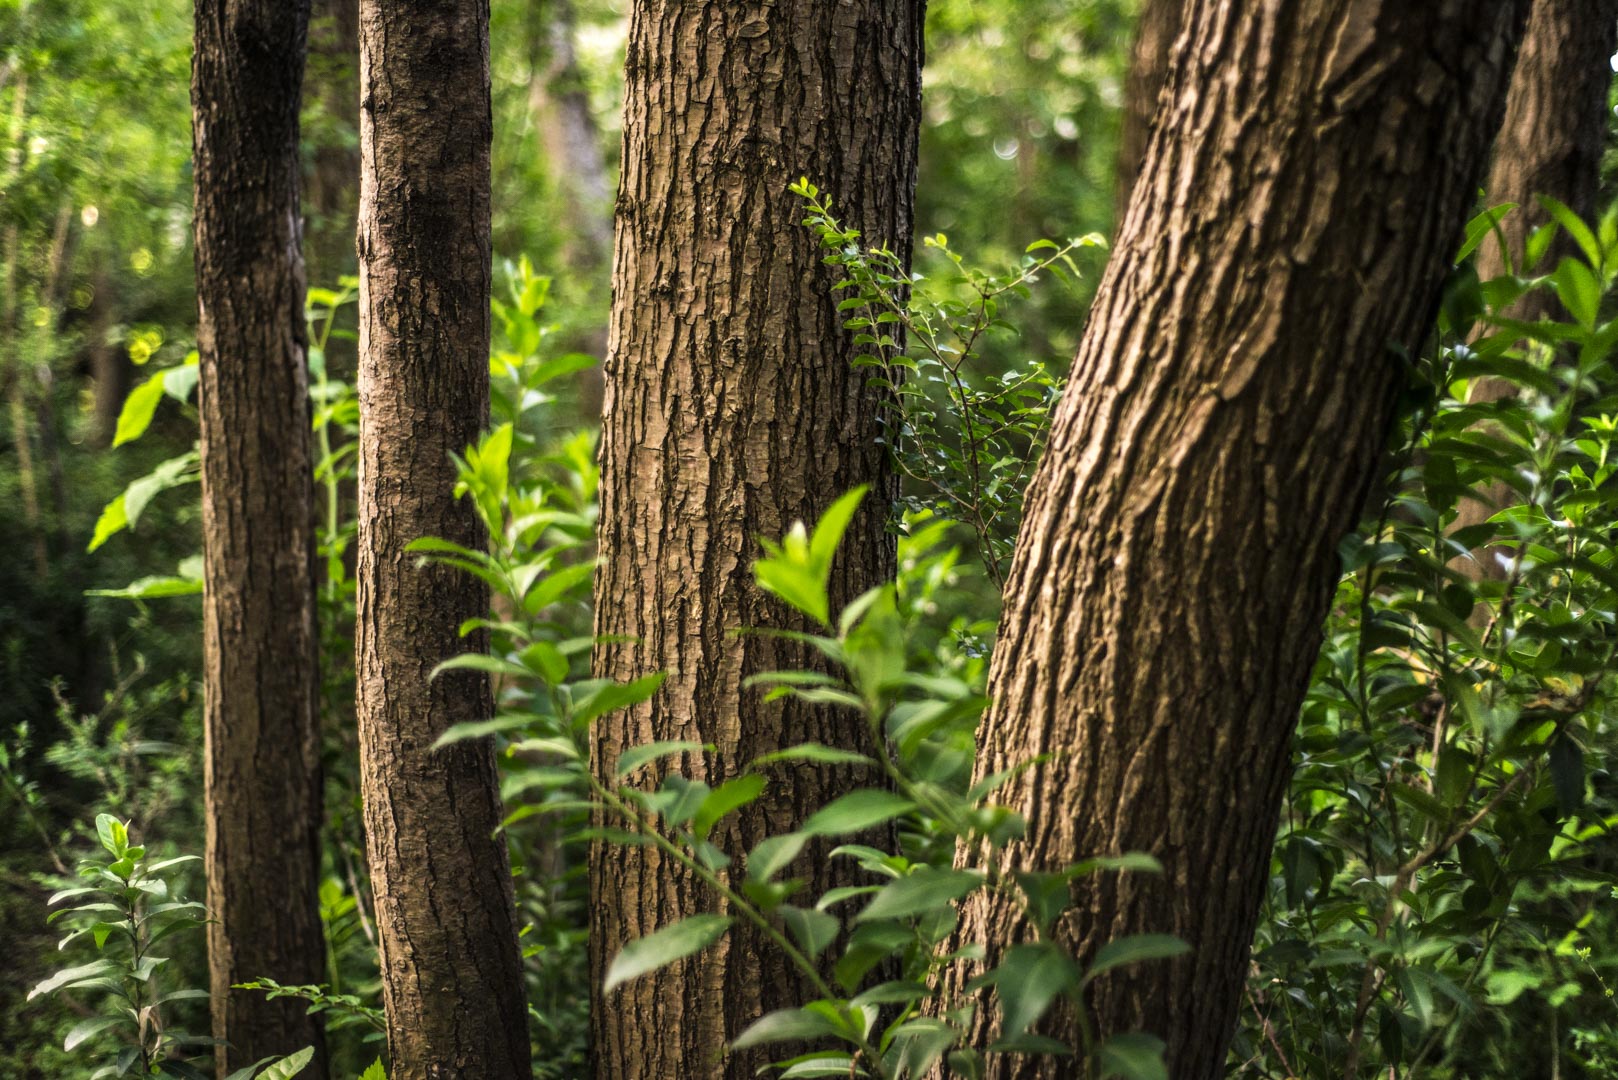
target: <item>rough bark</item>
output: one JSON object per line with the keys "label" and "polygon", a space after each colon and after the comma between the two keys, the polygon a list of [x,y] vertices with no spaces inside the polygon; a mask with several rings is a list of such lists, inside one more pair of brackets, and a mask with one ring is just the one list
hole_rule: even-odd
{"label": "rough bark", "polygon": [[[646,0],[633,8],[627,64],[626,110],[602,457],[601,566],[596,585],[596,630],[621,639],[597,646],[596,671],[617,680],[663,670],[669,677],[655,701],[603,721],[595,733],[594,766],[605,773],[625,747],[655,739],[694,739],[717,744],[718,754],[685,760],[683,770],[716,785],[758,754],[807,740],[858,746],[865,738],[862,722],[849,714],[762,701],[740,685],[752,671],[809,662],[796,648],[735,630],[783,623],[785,613],[752,585],[758,536],[777,537],[797,519],[813,520],[842,492],[864,482],[876,488],[847,536],[832,584],[834,606],[892,575],[894,554],[883,523],[893,492],[877,424],[883,402],[849,364],[857,351],[839,327],[828,275],[787,185],[802,174],[836,197],[840,212],[872,242],[909,250],[918,125],[923,2],[793,0],[766,6]],[[805,1001],[804,983],[757,937],[735,930],[712,949],[592,1002],[594,1075],[602,1079],[751,1076],[758,1061],[737,1056],[721,1064],[724,1042],[765,1011]],[[622,945],[685,915],[719,906],[695,881],[641,847],[598,848],[591,862],[593,987]],[[854,781],[852,775],[807,768],[778,774],[764,800],[724,824],[715,842],[739,856],[769,832],[781,831]],[[838,870],[823,859],[802,872],[824,886]]]}
{"label": "rough bark", "polygon": [[[1608,124],[1607,105],[1612,76],[1609,60],[1618,44],[1618,0],[1536,0],[1530,16],[1508,94],[1505,117],[1495,143],[1493,163],[1483,190],[1490,205],[1511,202],[1519,205],[1499,223],[1504,245],[1491,238],[1478,249],[1476,269],[1484,282],[1507,273],[1507,255],[1512,269],[1522,274],[1526,239],[1550,219],[1536,198],[1551,195],[1588,220],[1595,213]],[[1486,522],[1498,509],[1516,500],[1511,485],[1498,481],[1459,506],[1453,529]],[[1507,313],[1524,321],[1565,316],[1549,289],[1526,294]],[[1453,567],[1474,577],[1504,580],[1508,561],[1482,551],[1453,560]],[[1478,380],[1469,392],[1471,402],[1492,402],[1515,396],[1515,383],[1492,377]],[[1549,272],[1564,256],[1580,257],[1575,243],[1560,231],[1536,272]]]}
{"label": "rough bark", "polygon": [[419,568],[404,546],[427,535],[478,548],[487,543],[470,503],[452,496],[457,471],[450,457],[475,441],[487,420],[491,290],[490,199],[491,116],[487,0],[445,2],[366,0],[361,4],[360,435],[357,595],[357,702],[365,815],[391,1064],[394,1080],[530,1077],[529,1051],[512,885],[504,839],[494,833],[502,817],[492,745],[486,738],[433,750],[434,740],[452,724],[489,718],[493,709],[488,681],[481,673],[457,672],[430,679],[434,665],[454,655],[487,647],[482,635],[457,636],[462,621],[487,613],[487,590],[471,576],[441,565]]}
{"label": "rough bark", "polygon": [[1173,49],[1189,0],[1143,0],[1137,24],[1129,74],[1125,84],[1125,99],[1118,145],[1116,219],[1121,224],[1152,132]]}
{"label": "rough bark", "polygon": [[[1393,416],[1394,391],[1404,376],[1396,350],[1421,347],[1498,119],[1525,1],[1448,0],[1414,4],[1359,0],[1197,0],[1175,50],[1160,120],[1053,425],[1050,447],[1031,487],[989,682],[993,704],[980,734],[980,777],[1043,753],[1053,755],[1002,790],[1032,821],[1016,862],[1047,871],[1089,854],[1148,851],[1163,861],[1164,875],[1108,875],[1083,882],[1058,933],[1084,961],[1104,942],[1132,932],[1176,933],[1192,947],[1187,958],[1117,969],[1093,983],[1085,1001],[1100,1036],[1147,1028],[1166,1038],[1169,1076],[1189,1080],[1221,1076],[1289,766],[1289,739],[1321,637],[1320,626],[1338,569],[1335,548],[1361,502]],[[1028,933],[1005,897],[968,906],[960,938],[1003,946]],[[1071,1076],[1069,1063],[1012,1057],[990,1071],[997,1079]],[[1077,1044],[1075,1018],[1059,1013],[1047,1030]]]}
{"label": "rough bark", "polygon": [[323,1042],[320,1026],[297,1000],[275,1000],[230,986],[263,976],[294,985],[322,980],[325,945],[318,910],[321,774],[316,706],[317,652],[308,507],[312,498],[302,260],[299,231],[299,113],[307,18],[307,2],[196,0],[192,92],[194,124],[195,265],[198,291],[205,602],[204,629],[206,841],[213,1034],[230,1042],[217,1051],[220,1072]]}

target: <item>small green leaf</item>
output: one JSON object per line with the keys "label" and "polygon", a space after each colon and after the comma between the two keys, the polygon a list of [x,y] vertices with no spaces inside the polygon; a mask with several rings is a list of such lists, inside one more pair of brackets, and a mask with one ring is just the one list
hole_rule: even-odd
{"label": "small green leaf", "polygon": [[609,993],[618,985],[700,951],[710,945],[722,935],[732,922],[729,917],[711,914],[692,916],[631,942],[622,949],[611,963],[603,987],[604,992]]}
{"label": "small green leaf", "polygon": [[780,910],[783,921],[794,938],[810,958],[816,957],[833,943],[841,929],[841,923],[837,918],[822,911],[802,908],[791,905],[783,905]]}

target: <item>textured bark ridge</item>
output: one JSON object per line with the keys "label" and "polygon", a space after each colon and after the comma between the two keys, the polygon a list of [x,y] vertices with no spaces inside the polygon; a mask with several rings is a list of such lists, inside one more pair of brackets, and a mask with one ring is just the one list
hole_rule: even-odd
{"label": "textured bark ridge", "polygon": [[[1483,190],[1490,205],[1511,202],[1519,204],[1500,224],[1505,246],[1490,238],[1478,250],[1477,271],[1482,281],[1505,275],[1507,251],[1513,268],[1520,274],[1525,243],[1531,233],[1550,219],[1536,199],[1541,195],[1553,196],[1587,219],[1597,210],[1601,163],[1608,125],[1607,105],[1611,79],[1609,60],[1618,41],[1618,0],[1535,0],[1507,97],[1505,117],[1495,144],[1493,163]],[[1517,497],[1510,486],[1499,481],[1459,506],[1453,529],[1480,524]],[[1566,316],[1548,289],[1525,295],[1508,313],[1524,321]],[[1505,562],[1487,551],[1456,558],[1451,566],[1476,577],[1502,580],[1506,575]],[[1514,395],[1514,383],[1486,377],[1471,388],[1470,399],[1475,402],[1497,401]],[[1538,272],[1548,272],[1565,256],[1578,256],[1576,245],[1563,231],[1547,253]]]}
{"label": "textured bark ridge", "polygon": [[[833,582],[834,605],[891,576],[894,550],[882,524],[893,491],[878,433],[881,401],[849,363],[856,351],[839,328],[828,275],[787,185],[802,174],[829,192],[869,242],[909,249],[918,126],[923,3],[919,0],[785,0],[774,4],[644,0],[633,7],[627,62],[626,114],[602,456],[601,566],[596,587],[597,631],[637,642],[597,646],[598,674],[621,679],[666,670],[669,678],[654,702],[602,722],[595,735],[594,765],[606,772],[625,747],[654,739],[695,739],[716,744],[718,753],[683,761],[685,771],[716,784],[759,753],[811,739],[840,746],[864,742],[863,724],[849,714],[762,702],[740,684],[753,671],[807,663],[802,653],[764,638],[733,636],[743,626],[783,626],[784,612],[753,586],[750,569],[761,536],[778,537],[797,519],[814,520],[841,492],[865,482],[876,488],[847,536]],[[801,981],[750,933],[735,931],[714,948],[593,1002],[594,1074],[600,1079],[751,1077],[755,1061],[721,1061],[724,1043],[764,1011],[805,1001]],[[690,913],[717,910],[717,900],[647,848],[605,847],[591,860],[593,985],[622,945]],[[769,832],[782,831],[856,779],[818,768],[780,771],[765,798],[715,839],[738,856]],[[802,870],[828,880],[836,870],[823,860]]]}
{"label": "textured bark ridge", "polygon": [[493,834],[502,816],[492,747],[485,739],[432,750],[433,741],[451,724],[488,718],[493,708],[486,677],[465,671],[430,679],[436,663],[486,642],[456,633],[463,620],[487,613],[487,592],[474,578],[446,567],[417,568],[405,545],[429,535],[477,548],[487,542],[469,504],[451,497],[457,471],[449,457],[475,440],[487,418],[490,317],[490,101],[487,0],[406,3],[366,0],[361,7],[360,405],[361,437],[357,588],[357,666],[362,784],[393,1080],[530,1077],[530,1061],[511,877],[503,839]]}
{"label": "textured bark ridge", "polygon": [[[301,1003],[230,987],[262,976],[297,985],[323,979],[324,943],[318,910],[321,806],[310,462],[303,268],[299,233],[299,113],[308,3],[197,0],[192,90],[195,168],[195,265],[198,291],[205,600],[204,623],[206,841],[213,1035],[231,1042],[216,1052],[221,1073],[269,1056],[322,1045],[321,1029]],[[323,1053],[312,1075],[325,1075]]]}
{"label": "textured bark ridge", "polygon": [[[1525,4],[1514,0],[1270,0],[1261,4],[1200,0],[1187,11],[1158,123],[1027,504],[993,667],[978,769],[985,776],[1041,753],[1054,755],[1003,790],[1032,820],[1019,862],[1046,870],[1086,855],[1145,850],[1163,861],[1163,876],[1128,874],[1085,881],[1061,933],[1083,960],[1109,939],[1135,932],[1173,932],[1193,947],[1188,958],[1119,969],[1094,983],[1086,1001],[1101,1036],[1146,1028],[1167,1039],[1169,1074],[1179,1080],[1220,1077],[1288,771],[1288,748],[1338,565],[1334,549],[1366,492],[1403,373],[1398,350],[1416,350],[1425,336],[1497,123]],[[963,939],[1007,943],[1027,933],[1005,901],[965,912]],[[1071,1063],[1003,1060],[995,1078],[1071,1076]],[[1071,1015],[1050,1021],[1050,1032],[1078,1043]]]}

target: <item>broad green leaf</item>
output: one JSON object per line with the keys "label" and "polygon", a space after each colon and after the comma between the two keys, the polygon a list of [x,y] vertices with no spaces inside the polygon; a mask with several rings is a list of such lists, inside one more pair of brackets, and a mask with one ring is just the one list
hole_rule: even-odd
{"label": "broad green leaf", "polygon": [[749,768],[777,762],[802,761],[826,764],[851,764],[876,765],[875,760],[864,754],[826,746],[819,743],[805,743],[757,757],[749,764]]}
{"label": "broad green leaf", "polygon": [[882,888],[856,917],[857,923],[875,920],[908,918],[946,907],[983,884],[981,872],[965,870],[941,870],[924,866],[907,876],[896,879]]}
{"label": "broad green leaf", "polygon": [[861,832],[909,812],[915,808],[912,802],[894,793],[878,789],[861,789],[849,793],[820,808],[806,821],[801,831],[809,835],[843,835]]}
{"label": "broad green leaf", "polygon": [[731,1044],[733,1050],[787,1041],[808,1040],[840,1035],[842,1031],[841,1027],[820,1013],[801,1008],[775,1011],[765,1015],[742,1032]]}
{"label": "broad green leaf", "polygon": [[869,488],[862,485],[840,496],[822,515],[814,529],[809,548],[811,566],[824,579],[829,573],[837,547],[856,513]]}
{"label": "broad green leaf", "polygon": [[841,923],[836,917],[819,910],[801,908],[791,905],[783,905],[780,910],[783,921],[798,944],[810,958],[815,958],[834,942],[841,929]]}
{"label": "broad green leaf", "polygon": [[119,494],[104,507],[96,522],[91,541],[85,550],[93,553],[112,536],[127,527],[128,521],[123,494]]}
{"label": "broad green leaf", "polygon": [[700,951],[710,945],[722,935],[732,922],[729,917],[711,914],[695,915],[631,942],[623,948],[613,960],[606,975],[603,991],[609,993],[620,984]]}
{"label": "broad green leaf", "polygon": [[664,680],[665,674],[660,672],[625,683],[609,683],[601,687],[583,700],[575,703],[572,710],[572,717],[575,724],[583,725],[600,717],[648,700],[653,696]]}
{"label": "broad green leaf", "polygon": [[1160,934],[1141,934],[1128,936],[1111,941],[1099,949],[1083,979],[1087,983],[1108,970],[1125,965],[1153,960],[1174,958],[1189,952],[1190,946],[1174,935]]}
{"label": "broad green leaf", "polygon": [[697,811],[693,824],[694,831],[698,837],[707,837],[715,824],[731,812],[756,800],[763,792],[766,779],[756,774],[747,774],[723,783],[709,794]]}
{"label": "broad green leaf", "polygon": [[307,1047],[268,1065],[257,1074],[255,1080],[290,1080],[301,1072],[313,1058],[313,1047]]}
{"label": "broad green leaf", "polygon": [[1097,1060],[1101,1068],[1101,1080],[1115,1077],[1121,1080],[1168,1080],[1169,1075],[1163,1059],[1164,1044],[1161,1039],[1142,1033],[1129,1033],[1113,1036],[1098,1049]]}
{"label": "broad green leaf", "polygon": [[112,445],[115,448],[140,437],[150,426],[159,402],[164,395],[164,372],[159,372],[131,391],[125,400],[117,421]]}
{"label": "broad green leaf", "polygon": [[27,1000],[54,992],[72,983],[107,976],[115,976],[122,970],[121,966],[109,960],[98,960],[87,964],[61,970],[33,987],[28,993]]}
{"label": "broad green leaf", "polygon": [[1010,1038],[1021,1034],[1040,1018],[1058,997],[1077,988],[1080,978],[1079,965],[1058,946],[1049,941],[1015,946],[1007,951],[994,973],[994,980],[1001,1007],[1001,1038]]}
{"label": "broad green leaf", "polygon": [[63,1049],[70,1052],[82,1043],[103,1031],[120,1024],[134,1023],[130,1017],[120,1015],[91,1017],[79,1022],[69,1031],[64,1040]]}
{"label": "broad green leaf", "polygon": [[699,753],[709,748],[704,743],[687,740],[662,740],[628,748],[618,757],[613,774],[623,777],[651,762],[666,757],[687,753]]}

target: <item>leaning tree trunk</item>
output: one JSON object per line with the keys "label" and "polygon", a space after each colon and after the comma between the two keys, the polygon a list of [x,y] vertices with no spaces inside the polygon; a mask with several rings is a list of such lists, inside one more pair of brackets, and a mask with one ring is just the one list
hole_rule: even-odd
{"label": "leaning tree trunk", "polygon": [[[1521,274],[1526,240],[1551,218],[1536,201],[1541,194],[1556,198],[1587,219],[1595,213],[1608,126],[1608,99],[1612,76],[1609,60],[1618,41],[1618,0],[1535,0],[1508,95],[1504,121],[1495,143],[1493,164],[1483,190],[1489,204],[1518,203],[1499,223],[1503,244],[1490,237],[1479,247],[1476,269],[1484,282],[1508,272],[1507,255],[1512,269]],[[1498,480],[1459,505],[1453,529],[1485,523],[1499,508],[1517,501],[1511,485]],[[1511,553],[1498,549],[1486,549],[1452,560],[1453,568],[1477,578],[1505,579]],[[1506,314],[1526,322],[1562,316],[1561,306],[1549,289],[1527,293]],[[1471,402],[1498,401],[1515,395],[1514,382],[1486,376],[1470,387]],[[1565,256],[1580,257],[1575,241],[1559,231],[1537,272],[1548,272]]]}
{"label": "leaning tree trunk", "polygon": [[322,1042],[320,1025],[296,999],[269,1000],[262,992],[233,990],[232,985],[262,977],[293,985],[322,981],[325,955],[318,898],[322,801],[316,693],[318,656],[312,576],[313,538],[308,509],[312,502],[303,264],[299,236],[299,114],[308,8],[307,2],[196,0],[192,95],[194,115],[195,262],[198,296],[204,571],[204,757],[211,1003],[221,1073]]}
{"label": "leaning tree trunk", "polygon": [[503,838],[494,833],[502,818],[493,750],[486,738],[435,750],[432,743],[450,725],[489,718],[493,706],[486,676],[464,670],[431,679],[436,663],[487,644],[481,633],[459,638],[459,625],[488,611],[488,592],[476,579],[443,565],[418,568],[405,545],[427,535],[478,548],[487,543],[470,502],[453,497],[457,471],[451,457],[476,440],[487,419],[491,289],[490,184],[491,115],[487,0],[406,3],[366,0],[361,5],[360,402],[357,663],[361,772],[392,1080],[476,1077],[497,1080],[531,1076],[512,882]]}
{"label": "leaning tree trunk", "polygon": [[[1199,0],[1190,9],[1172,61],[1163,110],[1030,494],[990,676],[991,709],[981,733],[980,777],[1041,754],[1053,755],[1006,785],[1004,799],[1030,816],[1029,836],[1014,854],[1024,868],[1053,869],[1087,855],[1146,850],[1162,859],[1164,875],[1120,874],[1085,881],[1061,932],[1083,961],[1109,939],[1136,932],[1172,932],[1192,946],[1187,958],[1117,969],[1092,984],[1085,1003],[1101,1037],[1147,1027],[1167,1039],[1168,1074],[1179,1080],[1219,1077],[1236,1012],[1289,764],[1289,741],[1321,637],[1320,626],[1338,569],[1335,548],[1366,493],[1405,372],[1399,353],[1422,346],[1494,132],[1525,1],[1444,0],[1415,4],[1354,0]],[[1030,933],[1003,896],[966,910],[960,938],[1001,947]],[[1071,1075],[1051,1059],[1005,1058],[990,1072],[996,1079]],[[1075,1017],[1058,1015],[1049,1032],[1077,1044]]]}
{"label": "leaning tree trunk", "polygon": [[[837,197],[839,211],[873,243],[909,250],[918,127],[923,3],[919,0],[790,0],[765,6],[644,0],[633,7],[627,63],[626,110],[602,457],[601,566],[596,587],[597,673],[619,679],[665,670],[669,676],[656,700],[602,722],[595,736],[594,765],[606,775],[623,748],[654,739],[693,739],[716,744],[720,752],[684,761],[685,770],[716,785],[758,754],[802,741],[858,746],[866,736],[856,716],[780,702],[768,705],[741,684],[754,671],[809,662],[782,642],[733,633],[747,626],[782,625],[783,612],[753,585],[750,570],[761,537],[779,537],[796,519],[813,520],[841,493],[864,482],[876,489],[848,534],[832,583],[834,606],[891,577],[895,554],[883,525],[894,491],[878,435],[882,401],[850,363],[857,351],[840,329],[828,273],[787,184],[805,175]],[[765,1011],[804,1001],[805,984],[758,937],[735,930],[718,946],[592,1002],[594,1075],[601,1079],[752,1076],[755,1060],[720,1061],[724,1042]],[[621,946],[684,915],[718,906],[694,880],[641,847],[598,847],[591,862],[593,987]],[[805,770],[777,775],[765,799],[724,824],[714,842],[736,855],[855,782],[853,775]],[[822,862],[802,872],[825,883],[833,871]]]}

